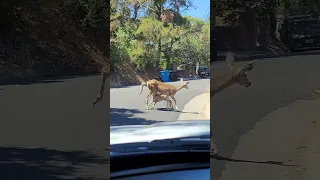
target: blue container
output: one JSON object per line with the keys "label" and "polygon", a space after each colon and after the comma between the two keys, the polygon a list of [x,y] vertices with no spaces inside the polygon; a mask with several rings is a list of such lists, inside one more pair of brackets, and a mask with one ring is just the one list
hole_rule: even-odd
{"label": "blue container", "polygon": [[164,71],[160,71],[160,76],[163,82],[170,82],[170,77],[169,79],[170,72],[167,70],[162,70]]}

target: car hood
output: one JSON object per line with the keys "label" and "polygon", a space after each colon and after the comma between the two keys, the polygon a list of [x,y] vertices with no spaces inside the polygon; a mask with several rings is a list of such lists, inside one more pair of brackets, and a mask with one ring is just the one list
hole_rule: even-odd
{"label": "car hood", "polygon": [[110,126],[110,145],[132,143],[147,142],[151,142],[155,140],[171,139],[176,138],[198,137],[201,136],[210,136],[210,121],[206,120],[198,120],[192,121],[189,120],[185,121],[163,122],[156,123],[151,125],[138,125],[116,126]]}

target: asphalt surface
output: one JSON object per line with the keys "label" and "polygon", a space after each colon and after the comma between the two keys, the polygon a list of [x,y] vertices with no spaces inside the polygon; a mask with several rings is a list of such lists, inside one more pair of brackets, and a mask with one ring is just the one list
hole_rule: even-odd
{"label": "asphalt surface", "polygon": [[0,163],[0,179],[37,179],[41,180],[60,179],[108,179],[110,166],[108,158],[109,153],[106,149],[109,143],[109,115],[108,113],[109,103],[108,92],[99,106],[93,107],[92,102],[98,91],[99,80],[99,76],[94,77],[89,77],[59,80],[34,83],[28,83],[21,85],[16,85],[0,86]]}
{"label": "asphalt surface", "polygon": [[[108,179],[110,163],[108,158],[109,153],[106,149],[109,145],[109,125],[150,124],[159,121],[176,121],[180,113],[194,113],[192,112],[179,112],[165,111],[166,103],[158,103],[153,111],[144,109],[144,98],[148,92],[147,88],[139,97],[140,86],[135,86],[120,88],[112,88],[110,94],[106,92],[104,98],[100,103],[93,107],[92,102],[97,93],[100,80],[100,76],[93,76],[37,82],[25,82],[21,84],[0,86],[0,113],[1,117],[0,136],[0,179],[86,179]],[[190,80],[189,89],[183,89],[175,95],[181,111],[185,103],[195,96],[209,90],[209,79],[202,80]],[[174,82],[170,84],[180,84],[180,82]],[[110,112],[108,108],[111,103]]]}
{"label": "asphalt surface", "polygon": [[[274,174],[273,179],[284,179],[279,174],[279,169],[271,172],[270,167],[275,166],[280,162],[273,162],[274,159],[267,156],[269,149],[265,149],[261,154],[254,154],[254,151],[249,151],[253,154],[247,153],[242,155],[241,159],[232,159],[233,155],[240,144],[244,146],[255,147],[255,142],[259,142],[261,137],[257,136],[253,137],[243,145],[239,139],[253,129],[256,123],[260,122],[263,117],[279,108],[287,106],[298,100],[308,99],[313,90],[320,88],[320,80],[319,82],[320,73],[319,69],[320,65],[320,55],[304,55],[302,56],[291,56],[276,58],[257,60],[256,64],[253,70],[247,74],[252,83],[252,87],[247,88],[235,85],[216,95],[211,101],[211,127],[213,131],[214,140],[219,149],[220,157],[211,159],[211,179],[218,179],[227,173],[235,172],[241,174],[246,174],[247,180],[258,178],[250,175],[253,169],[244,171],[244,168],[239,168],[234,171],[228,171],[228,164],[234,163],[238,163],[238,167],[245,166],[251,164],[256,167],[259,166],[258,171],[262,174]],[[212,72],[218,75],[226,70],[226,66],[224,63],[215,63],[212,67]],[[280,145],[275,147],[280,156],[289,153],[281,149]],[[283,141],[284,143],[294,137],[287,136]],[[285,135],[288,130],[284,124],[283,132]],[[272,141],[272,139],[265,138],[264,140]],[[309,111],[315,111],[313,107]],[[263,175],[258,177],[263,179]],[[272,133],[272,128],[269,133]]]}
{"label": "asphalt surface", "polygon": [[[176,121],[181,113],[189,114],[200,113],[196,111],[192,111],[184,112],[183,109],[184,105],[189,102],[192,98],[205,92],[209,91],[210,84],[210,79],[202,79],[200,80],[190,80],[188,85],[188,89],[184,88],[177,92],[175,96],[177,101],[179,112],[175,111],[170,111],[166,110],[166,102],[160,102],[156,104],[153,110],[149,110],[145,109],[145,98],[150,91],[144,87],[142,94],[140,96],[139,93],[142,86],[133,86],[121,88],[112,88],[110,91],[110,116],[111,120],[110,125],[112,126],[125,125],[133,125],[137,124],[141,125],[146,124],[150,124],[161,121]],[[179,81],[175,82],[171,82],[170,84],[172,84],[177,86],[181,85]]]}
{"label": "asphalt surface", "polygon": [[[194,112],[165,112],[165,103],[158,103],[155,110],[144,110],[144,99],[147,94],[147,88],[139,97],[140,86],[120,88],[111,88],[110,93],[110,101],[106,93],[105,99],[94,107],[92,107],[92,101],[96,94],[99,76],[91,77],[57,80],[52,82],[45,82],[34,84],[0,86],[0,112],[1,116],[0,137],[0,166],[1,170],[0,179],[74,179],[78,178],[89,179],[106,179],[108,175],[109,164],[108,159],[108,153],[105,149],[109,143],[109,125],[149,124],[159,121],[176,121],[180,113],[196,113]],[[306,99],[313,90],[320,87],[320,60],[320,56],[314,55],[309,56],[305,55],[258,60],[254,68],[248,75],[253,85],[248,88],[235,85],[215,96],[211,102],[211,128],[213,129],[215,142],[218,146],[222,160],[212,159],[212,179],[219,179],[238,145],[239,138],[251,130],[263,117],[281,107],[287,106],[300,99]],[[183,111],[183,106],[193,97],[208,91],[209,85],[209,80],[190,80],[189,89],[182,89],[176,96],[179,109]],[[223,63],[217,63],[212,68],[217,75],[225,68]],[[238,163],[250,163],[250,157],[243,157],[247,161]],[[273,161],[262,156],[261,161]],[[110,102],[110,117],[108,114],[109,102]]]}

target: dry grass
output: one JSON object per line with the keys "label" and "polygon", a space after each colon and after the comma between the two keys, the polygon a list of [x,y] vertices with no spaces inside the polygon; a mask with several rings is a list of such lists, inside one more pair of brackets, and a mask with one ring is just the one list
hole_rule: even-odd
{"label": "dry grass", "polygon": [[110,79],[110,83],[111,87],[116,86],[136,85],[140,85],[142,81],[143,82],[152,79],[158,78],[159,76],[159,71],[160,70],[156,69],[145,71],[137,71],[133,64],[124,64],[120,66],[122,67],[116,67],[116,71],[115,69],[111,74]]}
{"label": "dry grass", "polygon": [[103,32],[93,28],[89,28],[85,30],[81,28],[81,23],[77,17],[64,7],[54,6],[53,5],[47,6],[35,3],[31,3],[15,8],[16,17],[13,28],[8,28],[4,29],[6,35],[0,35],[0,49],[1,53],[0,60],[0,75],[5,76],[25,76],[30,75],[39,76],[48,75],[53,76],[76,75],[97,73],[99,70],[99,62],[104,60],[107,55],[108,47],[104,45],[108,40],[108,34],[103,37]]}
{"label": "dry grass", "polygon": [[[8,79],[31,77],[47,77],[70,76],[96,74],[100,72],[103,65],[109,64],[106,60],[109,55],[109,29],[87,27],[85,30],[82,26],[81,18],[81,11],[77,10],[73,0],[68,0],[56,5],[53,1],[50,5],[40,2],[27,3],[15,8],[16,20],[15,18],[14,26],[10,28],[0,29],[0,39],[0,81]],[[138,72],[132,64],[122,64],[111,72],[111,86],[116,86],[140,84],[141,81],[154,78],[158,76],[158,70],[143,72]]]}

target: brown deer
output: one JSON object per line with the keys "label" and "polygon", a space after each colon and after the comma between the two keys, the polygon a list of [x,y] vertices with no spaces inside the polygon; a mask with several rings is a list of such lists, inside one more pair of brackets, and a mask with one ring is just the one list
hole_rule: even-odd
{"label": "brown deer", "polygon": [[251,82],[248,80],[247,76],[247,72],[252,70],[254,65],[254,61],[253,61],[236,66],[234,64],[234,55],[230,52],[228,52],[226,57],[226,61],[228,64],[229,71],[226,73],[222,75],[214,78],[211,72],[210,87],[210,96],[211,98],[216,94],[229,87],[234,84],[238,84],[242,86],[249,87],[251,86]]}
{"label": "brown deer", "polygon": [[93,107],[96,104],[103,98],[105,86],[106,81],[110,76],[110,63],[109,58],[106,58],[106,62],[102,65],[101,77],[101,81],[99,89],[98,94],[94,100],[93,103]]}
{"label": "brown deer", "polygon": [[154,79],[142,83],[142,87],[140,93],[141,94],[143,87],[143,86],[147,86],[149,89],[149,93],[146,98],[146,107],[148,107],[148,100],[153,93],[158,93],[169,96],[174,101],[176,108],[177,111],[179,111],[177,106],[175,97],[173,96],[177,93],[176,92],[184,88],[188,89],[187,83],[188,85],[189,83],[188,81],[184,82],[182,78],[181,81],[181,85],[180,85],[176,87],[172,85],[161,82]]}
{"label": "brown deer", "polygon": [[[254,66],[254,61],[253,61],[236,66],[234,64],[234,54],[230,52],[228,52],[226,57],[226,61],[228,65],[229,71],[226,73],[222,75],[217,77],[213,77],[211,72],[210,87],[210,98],[211,98],[218,93],[229,87],[234,84],[238,84],[245,87],[250,87],[252,83],[248,80],[247,75],[246,73],[252,70]],[[211,140],[211,152],[214,154],[218,154],[218,150],[216,145],[213,141],[212,138],[213,140],[212,132],[210,132]]]}
{"label": "brown deer", "polygon": [[156,92],[157,93],[151,93],[153,94],[152,99],[152,100],[147,106],[147,110],[148,108],[149,110],[149,106],[153,103],[152,107],[150,109],[153,109],[156,104],[157,103],[163,101],[167,101],[167,109],[170,110],[168,109],[173,109],[173,107],[172,100],[170,96],[161,94]]}

